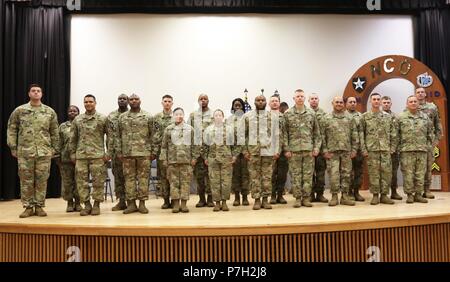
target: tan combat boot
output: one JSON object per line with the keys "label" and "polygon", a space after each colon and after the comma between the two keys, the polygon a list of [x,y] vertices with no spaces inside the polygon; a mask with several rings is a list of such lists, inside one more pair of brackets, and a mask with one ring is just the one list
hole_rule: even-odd
{"label": "tan combat boot", "polygon": [[301,206],[301,198],[299,197],[300,198],[296,198],[296,200],[293,206],[295,208],[300,208]]}
{"label": "tan combat boot", "polygon": [[247,195],[242,195],[242,205],[247,206],[249,205],[249,201],[248,200]]}
{"label": "tan combat boot", "polygon": [[235,194],[235,199],[233,203],[233,206],[239,206],[240,204],[240,197],[239,192],[236,191]]}
{"label": "tan combat boot", "polygon": [[207,206],[210,207],[214,207],[213,198],[212,200],[212,195],[208,195],[207,198]]}
{"label": "tan combat boot", "polygon": [[75,206],[74,209],[76,212],[80,212],[82,209],[79,198],[78,201],[76,198],[75,202]]}
{"label": "tan combat boot", "polygon": [[342,193],[341,198],[340,204],[344,205],[353,206],[355,205],[355,201],[351,200],[347,193]]}
{"label": "tan combat boot", "polygon": [[145,204],[145,200],[140,200],[139,203],[139,207],[138,209],[139,213],[144,214],[148,214],[149,212],[150,211],[146,208]]}
{"label": "tan combat boot", "polygon": [[391,188],[391,194],[390,198],[394,200],[402,200],[402,197],[397,193],[397,189],[395,188]]}
{"label": "tan combat boot", "polygon": [[424,199],[420,193],[416,193],[414,198],[414,202],[424,203],[428,203],[428,199],[427,201],[425,198]]}
{"label": "tan combat boot", "polygon": [[92,206],[90,202],[91,201],[86,201],[85,204],[84,208],[81,210],[80,215],[81,216],[85,216],[90,215],[92,210]]}
{"label": "tan combat boot", "polygon": [[282,192],[278,192],[277,195],[276,202],[282,204],[287,204],[287,201],[284,199],[283,194]]}
{"label": "tan combat boot", "polygon": [[370,203],[372,205],[378,205],[380,203],[379,196],[376,192],[374,195],[373,193],[373,197]]}
{"label": "tan combat boot", "polygon": [[302,204],[302,206],[309,207],[313,207],[313,206],[310,201],[310,197],[308,195],[307,197],[303,197]]}
{"label": "tan combat boot", "polygon": [[227,205],[225,200],[223,200],[222,203],[222,208],[221,206],[222,211],[229,211],[229,209]]}
{"label": "tan combat boot", "polygon": [[138,208],[137,208],[135,200],[127,200],[127,205],[126,205],[127,207],[124,211],[123,209],[123,214],[129,214],[134,213],[138,211]]}
{"label": "tan combat boot", "polygon": [[128,207],[127,206],[125,202],[125,199],[124,198],[120,198],[118,203],[112,208],[112,211],[117,211],[124,210]]}
{"label": "tan combat boot", "polygon": [[34,215],[35,214],[32,207],[28,207],[18,216],[21,218],[26,218]]}
{"label": "tan combat boot", "polygon": [[67,212],[74,212],[74,201],[72,200],[71,200],[67,201],[66,213]]}
{"label": "tan combat boot", "polygon": [[166,209],[170,208],[171,204],[170,206],[170,202],[169,197],[165,198],[164,197],[164,202],[162,206],[161,205],[161,209]]}
{"label": "tan combat boot", "polygon": [[98,201],[94,201],[94,205],[92,209],[91,214],[93,216],[100,215],[100,202]]}
{"label": "tan combat boot", "polygon": [[187,200],[181,200],[181,205],[180,209],[182,213],[188,213],[189,211],[189,209],[187,207]]}
{"label": "tan combat boot", "polygon": [[427,188],[423,194],[423,197],[427,199],[433,199],[436,197],[430,192],[429,188],[428,190]]}
{"label": "tan combat boot", "polygon": [[178,213],[180,210],[180,200],[178,199],[176,200],[172,200],[172,213]]}
{"label": "tan combat boot", "polygon": [[257,200],[256,198],[253,206],[253,210],[260,210],[261,208],[261,203],[260,198],[257,198]]}
{"label": "tan combat boot", "polygon": [[413,194],[407,194],[407,198],[406,203],[410,204],[414,203],[414,198]]}
{"label": "tan combat boot", "polygon": [[391,205],[395,203],[394,201],[389,198],[386,194],[381,194],[380,202],[383,204],[387,204]]}
{"label": "tan combat boot", "polygon": [[44,217],[48,215],[47,214],[42,207],[38,206],[36,206],[35,209],[35,215],[40,217]]}
{"label": "tan combat boot", "polygon": [[276,194],[274,193],[271,194],[270,204],[276,204],[277,203],[276,198]]}
{"label": "tan combat boot", "polygon": [[334,206],[338,205],[338,197],[337,193],[332,193],[332,197],[329,203],[329,206]]}
{"label": "tan combat boot", "polygon": [[316,202],[327,203],[328,203],[328,199],[327,199],[323,196],[323,192],[318,192],[315,199]]}
{"label": "tan combat boot", "polygon": [[213,209],[214,212],[217,212],[221,210],[221,208],[220,201],[216,201],[216,203]]}
{"label": "tan combat boot", "polygon": [[262,206],[262,208],[267,209],[272,209],[272,207],[269,203],[268,201],[268,197],[263,197]]}

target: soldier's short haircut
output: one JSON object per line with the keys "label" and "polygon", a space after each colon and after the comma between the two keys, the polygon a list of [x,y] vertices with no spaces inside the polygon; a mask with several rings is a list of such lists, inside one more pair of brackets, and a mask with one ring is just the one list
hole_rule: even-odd
{"label": "soldier's short haircut", "polygon": [[28,90],[28,92],[31,91],[31,88],[35,87],[39,87],[42,91],[42,87],[38,84],[30,84]]}
{"label": "soldier's short haircut", "polygon": [[173,112],[174,113],[179,110],[181,110],[183,113],[184,115],[184,110],[180,107],[178,107],[174,109]]}
{"label": "soldier's short haircut", "polygon": [[205,96],[209,99],[208,95],[203,93],[198,96],[198,100],[201,100],[199,99],[203,96]]}
{"label": "soldier's short haircut", "polygon": [[222,116],[224,116],[224,112],[220,109],[216,109],[213,113],[213,115],[217,112],[221,112],[222,114]]}
{"label": "soldier's short haircut", "polygon": [[297,89],[293,92],[305,92],[301,89]]}
{"label": "soldier's short haircut", "polygon": [[406,100],[407,102],[410,98],[414,97],[412,98],[418,98],[414,95],[409,95]]}
{"label": "soldier's short haircut", "polygon": [[392,99],[388,96],[384,96],[380,99],[383,100],[390,100]]}
{"label": "soldier's short haircut", "polygon": [[289,108],[289,105],[285,102],[281,102],[280,105],[280,107],[285,107]]}
{"label": "soldier's short haircut", "polygon": [[280,99],[280,95],[278,94],[274,94],[270,96],[271,98],[274,97],[278,98],[279,101],[282,101]]}
{"label": "soldier's short haircut", "polygon": [[375,92],[373,93],[369,96],[370,100],[372,97],[373,96],[378,95],[376,96],[380,96],[381,99],[381,94]]}
{"label": "soldier's short haircut", "polygon": [[348,96],[350,97],[344,97],[343,100],[345,104],[346,104],[349,98],[355,98],[356,102],[357,101],[356,97],[352,96]]}
{"label": "soldier's short haircut", "polygon": [[96,101],[96,97],[95,96],[91,94],[86,94],[88,95],[85,95],[83,99],[90,97],[94,99],[94,101]]}
{"label": "soldier's short haircut", "polygon": [[169,99],[173,100],[173,97],[170,95],[167,94],[163,96],[162,99],[163,101],[165,98],[169,98]]}

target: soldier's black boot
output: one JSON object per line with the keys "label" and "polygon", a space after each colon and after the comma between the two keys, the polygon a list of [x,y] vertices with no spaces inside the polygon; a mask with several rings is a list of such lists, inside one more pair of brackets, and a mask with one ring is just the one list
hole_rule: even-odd
{"label": "soldier's black boot", "polygon": [[207,206],[210,207],[214,207],[214,204],[212,199],[212,195],[208,195],[207,198]]}
{"label": "soldier's black boot", "polygon": [[47,214],[42,207],[38,206],[36,206],[35,209],[35,215],[40,217],[44,217],[48,215]]}
{"label": "soldier's black boot", "polygon": [[363,202],[366,200],[360,195],[359,190],[360,189],[355,189],[354,194],[354,200],[356,201]]}
{"label": "soldier's black boot", "polygon": [[220,201],[216,201],[216,203],[213,209],[214,212],[217,212],[221,210],[221,208]]}
{"label": "soldier's black boot", "polygon": [[162,206],[161,205],[161,209],[166,209],[170,208],[171,204],[170,206],[170,202],[169,197],[165,198],[164,197],[164,202]]}
{"label": "soldier's black boot", "polygon": [[80,202],[80,201],[79,199],[75,199],[74,209],[76,212],[80,212],[82,209]]}
{"label": "soldier's black boot", "polygon": [[176,200],[172,200],[172,213],[178,213],[180,210],[180,200],[178,199]]}
{"label": "soldier's black boot", "polygon": [[280,204],[287,204],[287,201],[284,199],[283,194],[282,192],[277,192],[277,195],[276,202]]}
{"label": "soldier's black boot", "polygon": [[378,205],[380,202],[378,193],[374,193],[376,194],[373,194],[373,197],[370,203],[372,205]]}
{"label": "soldier's black boot", "polygon": [[338,197],[337,193],[332,193],[332,197],[329,203],[329,206],[334,206],[338,205]]}
{"label": "soldier's black boot", "polygon": [[431,193],[429,188],[426,188],[423,194],[423,197],[427,199],[433,199],[436,197]]}
{"label": "soldier's black boot", "polygon": [[318,192],[315,199],[317,201],[315,202],[328,203],[328,199],[327,199],[323,196],[323,192]]}
{"label": "soldier's black boot", "polygon": [[116,211],[125,210],[127,207],[127,203],[126,205],[125,200],[124,198],[120,198],[118,203],[112,208],[112,211]]}
{"label": "soldier's black boot", "polygon": [[303,196],[302,205],[302,206],[309,207],[313,207],[313,205],[311,203],[310,198],[309,196],[305,196],[304,198]]}
{"label": "soldier's black boot", "polygon": [[138,208],[137,208],[135,200],[127,200],[127,207],[124,211],[123,209],[123,214],[127,214],[134,213],[138,211]]}
{"label": "soldier's black boot", "polygon": [[261,209],[261,203],[260,198],[257,198],[257,200],[256,198],[253,206],[253,210],[257,210]]}
{"label": "soldier's black boot", "polygon": [[240,197],[239,192],[236,191],[235,194],[235,199],[233,203],[233,206],[239,206],[240,204]]}
{"label": "soldier's black boot", "polygon": [[276,198],[276,193],[274,192],[272,192],[270,202],[270,204],[276,204],[277,203]]}
{"label": "soldier's black boot", "polygon": [[139,203],[139,207],[138,209],[139,213],[144,214],[150,213],[148,212],[150,211],[146,208],[145,204],[145,200],[140,200]]}
{"label": "soldier's black boot", "polygon": [[414,197],[414,202],[424,203],[428,203],[428,200],[422,197],[423,196],[419,193],[416,193]]}
{"label": "soldier's black boot", "polygon": [[196,205],[197,208],[201,207],[205,207],[206,206],[206,202],[205,195],[204,193],[199,193],[199,201]]}
{"label": "soldier's black boot", "polygon": [[248,200],[247,195],[242,195],[242,205],[247,206],[249,205],[249,201]]}
{"label": "soldier's black boot", "polygon": [[354,201],[355,199],[355,195],[354,197],[355,193],[355,190],[351,188],[350,187],[348,194],[349,199]]}
{"label": "soldier's black boot", "polygon": [[391,194],[390,198],[394,200],[402,200],[402,197],[397,193],[397,189],[395,188],[391,188]]}
{"label": "soldier's black boot", "polygon": [[389,197],[385,194],[381,194],[380,202],[383,204],[387,204],[391,205],[395,203],[393,200],[389,199]]}
{"label": "soldier's black boot", "polygon": [[187,200],[181,200],[181,205],[180,209],[182,213],[188,213],[189,211],[189,209],[187,207]]}
{"label": "soldier's black boot", "polygon": [[94,201],[94,205],[91,212],[91,215],[95,216],[100,214],[100,202],[98,201]]}
{"label": "soldier's black boot", "polygon": [[267,209],[272,209],[272,207],[269,203],[268,201],[268,197],[263,197],[262,206],[262,208]]}
{"label": "soldier's black boot", "polygon": [[74,212],[74,202],[73,200],[69,200],[68,202],[67,200],[67,205],[66,212]]}
{"label": "soldier's black boot", "polygon": [[28,207],[18,216],[21,218],[26,218],[34,215],[33,207]]}
{"label": "soldier's black boot", "polygon": [[348,194],[343,192],[341,198],[340,204],[343,205],[353,206],[355,205],[355,201],[351,200]]}
{"label": "soldier's black boot", "polygon": [[81,210],[80,215],[81,216],[86,216],[91,214],[92,209],[92,205],[91,205],[90,201],[86,201],[83,209]]}
{"label": "soldier's black boot", "polygon": [[406,203],[410,204],[414,203],[414,198],[413,194],[407,194],[407,198]]}
{"label": "soldier's black boot", "polygon": [[222,208],[221,206],[222,211],[229,211],[229,209],[227,205],[225,200],[223,200],[222,203]]}

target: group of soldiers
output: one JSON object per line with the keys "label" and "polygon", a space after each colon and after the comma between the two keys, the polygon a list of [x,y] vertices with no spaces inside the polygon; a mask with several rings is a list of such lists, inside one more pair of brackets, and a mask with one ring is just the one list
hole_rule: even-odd
{"label": "group of soldiers", "polygon": [[[96,112],[96,98],[89,94],[84,97],[85,113],[81,114],[77,106],[68,107],[68,121],[58,125],[56,112],[41,102],[42,88],[34,83],[29,89],[30,102],[15,109],[9,118],[7,139],[12,155],[18,159],[18,169],[21,185],[21,198],[24,210],[19,217],[44,216],[45,196],[51,161],[54,157],[59,165],[63,184],[62,195],[67,204],[67,212],[77,211],[83,216],[100,214],[100,204],[103,200],[103,189],[107,174],[107,163],[111,160],[116,197],[120,200],[111,210],[128,214],[137,212],[145,214],[149,212],[145,204],[148,199],[151,162],[156,159],[159,182],[158,193],[165,199],[161,209],[172,209],[172,213],[189,212],[187,205],[189,199],[191,180],[195,180],[199,197],[196,207],[213,207],[213,211],[228,211],[227,201],[232,191],[236,195],[232,206],[249,205],[248,194],[254,199],[253,210],[271,209],[273,204],[287,204],[284,198],[287,175],[290,174],[295,207],[312,207],[312,202],[322,202],[332,206],[340,204],[353,206],[356,201],[365,201],[359,192],[362,182],[363,163],[366,158],[369,175],[369,188],[373,196],[370,204],[394,204],[394,200],[403,200],[397,192],[397,171],[400,163],[403,176],[403,185],[408,203],[424,202],[435,197],[430,193],[431,166],[434,161],[433,150],[443,134],[437,106],[427,102],[424,88],[417,88],[415,94],[408,97],[405,110],[398,115],[391,112],[391,99],[374,92],[370,97],[370,109],[362,114],[356,111],[357,101],[355,97],[334,97],[332,101],[333,112],[326,113],[319,106],[319,97],[316,93],[309,96],[309,108],[305,106],[306,95],[300,88],[293,93],[294,106],[290,108],[276,93],[269,98],[270,110],[266,110],[267,98],[262,95],[255,97],[254,110],[248,110],[248,104],[238,97],[232,101],[231,116],[226,119],[223,110],[210,110],[208,95],[202,94],[198,97],[199,109],[190,114],[186,123],[183,108],[172,109],[174,98],[167,94],[162,97],[162,112],[152,116],[141,108],[141,98],[135,94],[128,96],[122,93],[118,98],[118,109],[106,116]],[[332,197],[329,201],[324,195],[326,169],[329,176],[329,184]]]}

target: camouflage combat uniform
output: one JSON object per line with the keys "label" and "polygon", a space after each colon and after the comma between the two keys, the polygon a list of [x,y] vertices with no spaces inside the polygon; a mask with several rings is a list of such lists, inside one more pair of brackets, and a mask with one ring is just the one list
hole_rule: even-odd
{"label": "camouflage combat uniform", "polygon": [[[320,149],[320,154],[315,158],[314,169],[312,189],[312,192],[315,193],[324,194],[325,182],[326,161],[323,155],[323,150],[322,145]],[[326,114],[321,108],[317,108],[315,109],[311,109],[315,112],[318,123],[321,130],[323,126],[322,121]]]}
{"label": "camouflage combat uniform", "polygon": [[[356,157],[352,159],[352,168],[350,180],[350,197],[353,198],[355,194],[359,194],[359,189],[361,188],[363,176],[363,168],[364,158],[361,151],[361,147],[358,147],[357,153]],[[361,139],[361,127],[360,125],[361,113],[357,111],[351,112],[347,111],[355,120],[356,124],[357,132],[358,130],[359,139]],[[362,142],[358,141],[358,145]]]}
{"label": "camouflage combat uniform", "polygon": [[109,114],[107,118],[108,122],[108,134],[110,141],[111,146],[110,151],[111,152],[112,172],[114,176],[114,189],[116,198],[121,199],[125,199],[125,181],[122,162],[117,156],[115,149],[117,147],[117,143],[119,138],[118,131],[118,123],[119,117],[123,112],[116,110]]}
{"label": "camouflage combat uniform", "polygon": [[[289,168],[288,160],[282,151],[279,158],[275,162],[273,171],[272,176],[272,197],[275,197],[276,194],[281,195],[284,191],[285,184],[287,180],[287,176]],[[279,125],[280,123],[279,135],[278,137],[282,143],[282,138],[284,127],[284,121],[282,113],[274,113],[279,115]]]}
{"label": "camouflage combat uniform", "polygon": [[[241,151],[237,156],[234,165],[233,163],[232,182],[232,190],[234,194],[249,195],[249,179],[248,162],[243,155]],[[233,126],[235,134],[235,139],[234,148],[235,152],[245,144],[245,125],[244,121],[243,116],[240,117],[235,115],[231,115],[227,122],[229,126]]]}
{"label": "camouflage combat uniform", "polygon": [[397,142],[395,150],[391,155],[392,168],[392,172],[391,187],[392,193],[396,193],[397,187],[398,189],[397,173],[399,166],[400,160],[400,156],[398,148],[398,118],[397,116],[394,112],[390,111],[383,111],[386,113],[390,115],[391,117],[392,122],[395,129],[395,133],[397,138]]}
{"label": "camouflage combat uniform", "polygon": [[60,146],[61,151],[60,158],[61,163],[60,166],[60,172],[62,180],[63,187],[62,188],[62,196],[65,201],[70,201],[75,200],[76,203],[80,201],[76,185],[75,172],[75,164],[73,164],[70,158],[69,144],[70,138],[70,134],[72,122],[70,121],[66,121],[59,126]]}

